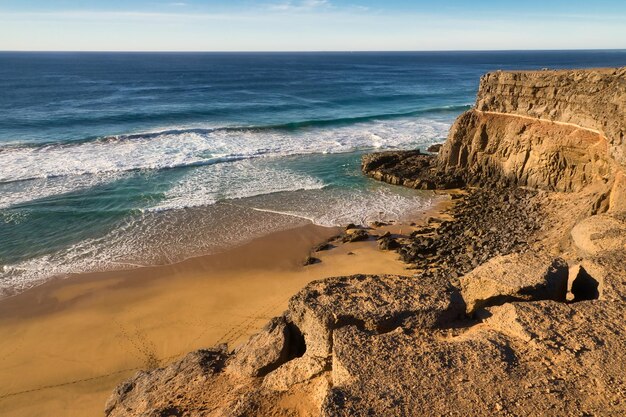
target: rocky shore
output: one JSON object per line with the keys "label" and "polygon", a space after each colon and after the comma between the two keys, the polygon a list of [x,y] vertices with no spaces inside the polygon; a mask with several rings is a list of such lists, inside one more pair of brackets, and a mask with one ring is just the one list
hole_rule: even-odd
{"label": "rocky shore", "polygon": [[[386,275],[337,277],[313,282],[291,299],[288,310],[240,347],[220,346],[191,354],[168,367],[139,373],[116,389],[106,406],[106,416],[411,416],[416,415],[609,416],[626,414],[626,335],[623,324],[626,313],[626,142],[626,69],[492,73],[482,78],[476,106],[458,118],[437,155],[426,155],[416,151],[376,153],[363,158],[363,173],[379,180],[419,189],[450,189],[455,203],[449,211],[407,232],[377,236],[381,250],[394,250],[410,265],[413,276]],[[367,239],[374,232],[358,228],[345,232],[346,243],[356,236]]]}

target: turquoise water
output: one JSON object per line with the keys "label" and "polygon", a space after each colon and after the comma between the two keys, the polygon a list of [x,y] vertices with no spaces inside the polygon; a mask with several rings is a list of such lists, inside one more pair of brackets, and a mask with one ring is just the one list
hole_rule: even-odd
{"label": "turquoise water", "polygon": [[568,52],[251,54],[0,53],[0,284],[0,294],[12,294],[55,275],[171,262],[220,250],[270,232],[312,222],[326,226],[383,219],[400,219],[433,203],[429,194],[381,184],[362,177],[359,171],[360,154],[373,150],[423,147],[443,141],[453,120],[473,102],[480,75],[490,70],[517,68],[626,66],[626,52],[622,51]]}

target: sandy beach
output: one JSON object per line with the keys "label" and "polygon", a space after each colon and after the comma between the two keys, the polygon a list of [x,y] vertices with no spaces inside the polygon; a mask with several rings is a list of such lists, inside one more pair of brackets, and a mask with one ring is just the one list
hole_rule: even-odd
{"label": "sandy beach", "polygon": [[[29,416],[52,415],[75,416],[101,415],[106,400],[115,386],[139,370],[162,366],[179,358],[189,351],[222,343],[234,347],[261,328],[268,319],[285,311],[289,298],[310,281],[326,277],[360,273],[383,274],[410,274],[394,252],[379,251],[374,240],[339,245],[331,250],[317,253],[322,262],[304,267],[303,263],[313,246],[337,234],[341,229],[308,225],[300,228],[275,233],[222,253],[192,259],[172,265],[113,272],[86,274],[49,282],[17,296],[0,301],[0,408],[3,416]],[[383,227],[373,233],[380,234],[389,229],[398,232],[402,225]]]}

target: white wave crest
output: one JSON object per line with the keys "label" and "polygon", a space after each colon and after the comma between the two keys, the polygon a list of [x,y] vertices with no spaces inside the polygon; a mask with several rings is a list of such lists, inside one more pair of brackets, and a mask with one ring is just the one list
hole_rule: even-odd
{"label": "white wave crest", "polygon": [[207,164],[266,156],[281,156],[298,154],[350,152],[359,149],[407,147],[426,144],[444,136],[449,126],[448,122],[420,118],[414,119],[372,122],[333,128],[314,128],[291,132],[276,130],[198,130],[152,133],[144,135],[134,135],[132,139],[114,139],[38,147],[4,147],[0,153],[0,183],[30,179],[143,170],[154,170]]}

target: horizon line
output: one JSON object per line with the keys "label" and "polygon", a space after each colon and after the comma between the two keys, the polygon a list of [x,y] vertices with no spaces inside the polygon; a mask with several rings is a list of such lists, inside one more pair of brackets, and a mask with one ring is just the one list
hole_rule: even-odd
{"label": "horizon line", "polygon": [[300,53],[304,54],[309,53],[404,53],[447,52],[571,52],[591,52],[595,51],[602,52],[626,52],[626,48],[565,48],[561,49],[450,49],[398,50],[291,50],[117,50],[113,49],[91,50],[75,49],[77,50],[53,50],[5,49],[0,49],[0,53],[234,53],[274,53],[278,54],[283,53]]}

